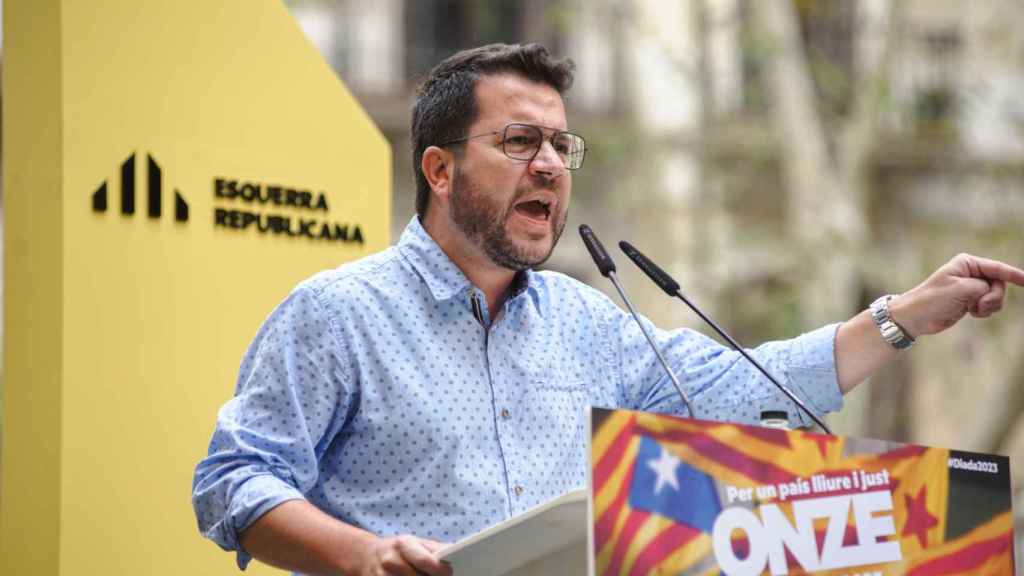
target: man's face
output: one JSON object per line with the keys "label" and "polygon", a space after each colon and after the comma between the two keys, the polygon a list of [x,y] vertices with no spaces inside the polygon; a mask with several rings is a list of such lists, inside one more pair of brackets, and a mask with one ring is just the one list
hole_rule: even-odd
{"label": "man's face", "polygon": [[561,95],[550,86],[532,82],[516,75],[503,74],[483,77],[478,82],[475,90],[479,115],[466,134],[470,136],[492,132],[496,134],[468,140],[456,159],[450,202],[452,220],[466,238],[482,251],[496,264],[507,269],[518,270],[537,266],[547,260],[564,228],[571,189],[571,176],[549,141],[545,140],[533,161],[514,160],[502,152],[502,130],[508,123],[523,123],[543,127],[545,139],[549,139],[553,129],[563,130],[567,127]]}

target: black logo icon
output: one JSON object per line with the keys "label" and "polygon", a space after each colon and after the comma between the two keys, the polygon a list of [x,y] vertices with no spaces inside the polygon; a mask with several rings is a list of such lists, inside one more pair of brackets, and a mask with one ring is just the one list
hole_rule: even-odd
{"label": "black logo icon", "polygon": [[[160,219],[162,211],[162,170],[153,157],[147,153],[147,216],[153,219]],[[135,212],[135,180],[136,156],[133,152],[121,165],[121,214],[128,216],[133,216]],[[108,207],[107,181],[105,179],[92,195],[92,208],[94,212],[106,212]],[[176,188],[174,194],[174,219],[179,222],[187,222],[189,217],[189,206]]]}

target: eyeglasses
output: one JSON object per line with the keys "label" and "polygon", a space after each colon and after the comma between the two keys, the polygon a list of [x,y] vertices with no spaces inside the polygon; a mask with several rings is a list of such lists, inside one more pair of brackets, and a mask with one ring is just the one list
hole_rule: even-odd
{"label": "eyeglasses", "polygon": [[[518,123],[510,123],[500,131],[493,131],[448,141],[439,145],[444,146],[477,138],[497,134],[502,134],[501,145],[503,153],[509,158],[522,161],[532,161],[539,151],[544,141],[544,131],[540,126]],[[554,130],[551,136],[548,140],[561,159],[565,167],[570,170],[579,169],[583,164],[586,149],[584,140],[581,136],[568,132]]]}

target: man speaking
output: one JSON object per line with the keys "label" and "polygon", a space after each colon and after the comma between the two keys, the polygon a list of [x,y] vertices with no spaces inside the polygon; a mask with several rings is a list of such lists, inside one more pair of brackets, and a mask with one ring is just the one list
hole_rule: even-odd
{"label": "man speaking", "polygon": [[[568,127],[562,97],[574,79],[572,62],[552,59],[542,46],[493,45],[460,52],[434,68],[419,91],[411,119],[418,208],[396,246],[305,280],[269,315],[241,363],[235,396],[221,408],[207,457],[196,468],[192,498],[201,532],[227,550],[236,550],[241,568],[253,557],[278,567],[309,574],[381,575],[450,574],[435,555],[443,543],[455,541],[586,483],[586,408],[592,406],[686,414],[685,408],[634,320],[597,290],[557,273],[533,270],[550,256],[562,233],[571,196],[572,173],[584,165],[586,141]],[[872,310],[789,340],[763,344],[750,352],[819,415],[842,407],[842,395],[895,357],[915,339],[947,329],[968,313],[983,318],[1000,310],[1008,282],[1024,286],[1024,270],[991,260],[960,254],[906,294],[879,299]],[[654,338],[702,418],[752,424],[764,408],[789,407],[790,418],[808,422],[783,395],[735,352],[692,330],[654,331]]]}

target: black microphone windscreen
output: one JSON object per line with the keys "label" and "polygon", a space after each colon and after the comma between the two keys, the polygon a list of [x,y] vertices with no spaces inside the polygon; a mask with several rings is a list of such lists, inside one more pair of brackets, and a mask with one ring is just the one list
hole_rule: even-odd
{"label": "black microphone windscreen", "polygon": [[661,288],[670,296],[675,296],[680,288],[679,284],[657,265],[629,243],[625,241],[620,241],[619,246],[628,257],[656,283]]}
{"label": "black microphone windscreen", "polygon": [[610,273],[616,271],[616,266],[594,233],[588,225],[584,224],[579,227],[580,235],[588,251],[591,255],[600,272],[603,276],[608,277]]}

